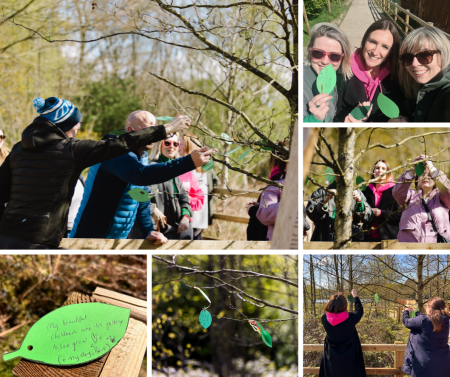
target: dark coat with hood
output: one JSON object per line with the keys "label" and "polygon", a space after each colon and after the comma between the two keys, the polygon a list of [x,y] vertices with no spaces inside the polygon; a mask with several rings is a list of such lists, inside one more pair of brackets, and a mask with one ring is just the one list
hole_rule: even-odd
{"label": "dark coat with hood", "polygon": [[433,326],[431,320],[420,312],[416,312],[416,318],[409,318],[409,310],[404,310],[402,320],[404,326],[411,330],[406,350],[402,371],[413,377],[448,377],[450,374],[450,352],[448,343],[449,331],[449,316],[443,316],[443,323],[440,332],[433,332]]}
{"label": "dark coat with hood", "polygon": [[122,155],[167,137],[164,126],[152,127],[135,132],[125,133],[119,137],[106,137],[99,141],[68,138],[60,128],[43,117],[38,117],[22,132],[22,141],[16,144],[0,168],[0,236],[17,239],[57,248],[66,231],[69,208],[78,178],[85,168]]}
{"label": "dark coat with hood", "polygon": [[[399,231],[399,225],[402,213],[402,211],[398,211],[400,207],[396,200],[394,198],[392,193],[393,191],[393,186],[383,192],[379,204],[377,208],[381,210],[381,214],[377,218],[378,224],[385,223],[379,227],[382,240],[389,240],[396,239]],[[373,191],[368,186],[363,192],[366,198],[367,203],[369,204],[371,208],[375,208],[375,197]],[[372,239],[370,230],[365,236],[364,241],[380,241]],[[366,229],[370,228],[370,222],[366,228]]]}
{"label": "dark coat with hood", "polygon": [[355,304],[355,311],[349,313],[349,317],[345,320],[337,325],[333,326],[328,322],[326,314],[322,316],[321,321],[327,334],[325,340],[324,349],[320,367],[319,377],[365,377],[366,375],[362,349],[359,337],[355,326],[361,319],[364,313],[363,307],[359,298],[355,296],[354,300]]}
{"label": "dark coat with hood", "polygon": [[[314,230],[310,241],[316,241],[329,242],[333,241],[334,227],[332,223],[332,216],[336,206],[334,198],[331,199],[327,204],[327,208],[326,210],[322,204],[327,195],[326,191],[319,187],[309,198],[306,209],[307,216],[314,222]],[[365,196],[360,190],[359,191],[365,204],[364,212],[356,212],[356,200],[352,199],[353,225],[355,226],[361,222],[366,225],[373,214],[371,208],[367,203]],[[334,182],[326,188],[330,189],[336,189],[336,183]],[[356,239],[355,241],[361,241],[361,239]]]}
{"label": "dark coat with hood", "polygon": [[422,85],[417,95],[415,100],[410,100],[409,105],[409,110],[410,114],[408,116],[409,121],[418,122],[450,122],[450,65],[432,79],[429,83]]}

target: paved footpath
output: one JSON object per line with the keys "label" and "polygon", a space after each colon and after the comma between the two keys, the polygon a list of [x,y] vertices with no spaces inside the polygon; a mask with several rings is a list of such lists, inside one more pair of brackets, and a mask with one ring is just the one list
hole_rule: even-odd
{"label": "paved footpath", "polygon": [[375,4],[374,0],[353,0],[352,4],[349,9],[348,12],[339,27],[348,37],[352,48],[352,52],[357,48],[359,48],[363,37],[366,30],[373,22],[381,18],[386,18]]}

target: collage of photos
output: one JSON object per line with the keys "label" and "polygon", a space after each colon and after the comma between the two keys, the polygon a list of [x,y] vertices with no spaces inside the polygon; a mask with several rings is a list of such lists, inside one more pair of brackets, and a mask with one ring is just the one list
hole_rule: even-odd
{"label": "collage of photos", "polygon": [[450,377],[450,59],[450,2],[443,0],[303,0],[303,143],[302,206],[303,215],[302,264],[302,375],[325,377],[405,376],[418,377]]}
{"label": "collage of photos", "polygon": [[298,232],[299,198],[299,120],[300,92],[298,40],[300,3],[290,0],[119,0],[1,0],[0,5],[0,377],[294,377],[300,375],[300,248]]}

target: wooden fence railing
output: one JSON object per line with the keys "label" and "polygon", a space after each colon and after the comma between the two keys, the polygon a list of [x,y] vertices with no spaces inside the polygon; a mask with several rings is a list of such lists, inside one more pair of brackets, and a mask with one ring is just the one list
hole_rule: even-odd
{"label": "wooden fence railing", "polygon": [[[261,193],[260,191],[254,192],[249,192],[246,190],[238,190],[233,188],[231,192],[226,188],[214,188],[213,193],[216,194],[221,194],[225,196],[231,196],[225,200],[235,197],[230,195],[238,195],[238,197],[246,197],[254,199],[257,199]],[[213,219],[248,224],[249,220],[248,216],[244,217],[231,215],[220,213],[213,213]]]}
{"label": "wooden fence railing", "polygon": [[[405,35],[410,31],[415,30],[409,23],[411,18],[412,19],[422,26],[425,27],[433,26],[433,22],[426,22],[410,12],[409,10],[401,7],[397,4],[390,0],[374,0],[374,1],[386,15],[390,20],[394,22],[397,27],[402,34]],[[400,20],[404,26],[404,30],[397,24],[397,20]],[[444,33],[450,40],[450,35],[444,32]],[[400,12],[404,14],[403,19],[400,15]],[[391,4],[393,8],[391,10]]]}
{"label": "wooden fence railing", "polygon": [[[366,375],[391,375],[404,376],[405,374],[401,371],[401,367],[403,363],[406,346],[403,342],[395,342],[395,344],[362,344],[362,351],[383,351],[381,352],[394,351],[394,368],[376,368],[366,367]],[[324,344],[303,344],[303,352],[316,351],[323,351]],[[303,367],[303,375],[310,374],[319,374],[319,367]]]}
{"label": "wooden fence railing", "polygon": [[[348,249],[359,250],[369,250],[373,249],[384,250],[450,250],[450,244],[442,243],[403,243],[396,240],[384,240],[380,242],[351,242]],[[328,250],[333,249],[333,242],[303,242],[303,250]]]}

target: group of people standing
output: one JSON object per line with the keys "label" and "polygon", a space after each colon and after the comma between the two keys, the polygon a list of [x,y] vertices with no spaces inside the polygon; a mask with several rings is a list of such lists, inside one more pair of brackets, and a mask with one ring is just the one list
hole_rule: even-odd
{"label": "group of people standing", "polygon": [[[328,23],[317,23],[311,30],[311,38],[307,50],[307,58],[303,68],[304,76],[304,89],[303,118],[304,122],[450,122],[450,42],[442,31],[435,27],[422,27],[412,31],[401,41],[396,25],[387,19],[380,19],[372,24],[365,33],[359,47],[352,54],[352,47],[346,35],[335,25]],[[331,93],[318,93],[315,83],[320,72],[330,64],[337,73],[337,84]],[[377,99],[380,94],[385,95],[398,106],[400,115],[396,118],[389,118],[379,108]],[[363,119],[357,120],[350,113],[359,106],[370,106],[369,110]]]}
{"label": "group of people standing", "polygon": [[[368,184],[363,191],[358,189],[353,192],[353,201],[352,205],[353,217],[353,241],[376,242],[395,239],[401,242],[436,243],[447,242],[450,232],[449,210],[450,206],[450,182],[444,173],[438,169],[429,161],[425,155],[419,155],[413,160],[411,168],[407,169],[395,182],[388,160],[378,160],[372,167],[370,179],[373,183]],[[336,182],[334,182],[325,189],[319,188],[310,196],[306,209],[306,213],[315,227],[310,241],[334,241],[334,231]],[[415,162],[424,162],[425,167],[422,175],[417,176]],[[440,190],[435,186],[438,180],[444,188]],[[414,189],[410,188],[414,182]]]}
{"label": "group of people standing", "polygon": [[[439,297],[433,297],[426,304],[426,315],[417,310],[414,317],[410,318],[411,308],[405,308],[402,317],[403,325],[411,331],[405,353],[404,361],[401,370],[412,377],[444,377],[449,375],[450,357],[450,350],[448,342],[450,314],[443,299]],[[320,318],[326,334],[323,354],[320,367],[320,377],[365,377],[366,373],[362,349],[356,326],[364,314],[364,308],[354,288],[352,294],[356,310],[348,313],[348,303],[342,292],[333,295],[325,306],[325,314]]]}

